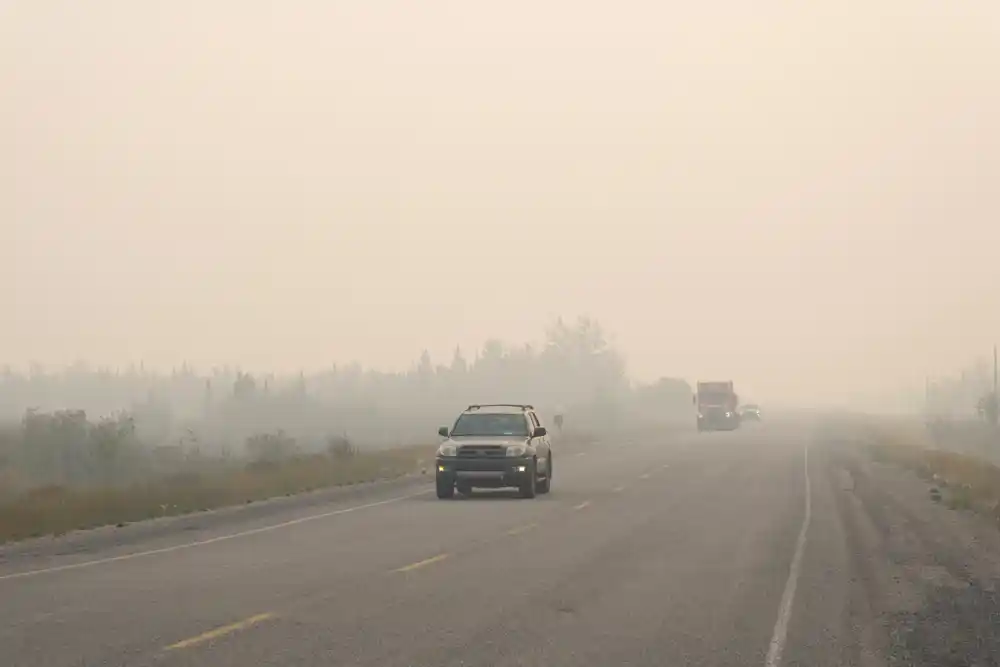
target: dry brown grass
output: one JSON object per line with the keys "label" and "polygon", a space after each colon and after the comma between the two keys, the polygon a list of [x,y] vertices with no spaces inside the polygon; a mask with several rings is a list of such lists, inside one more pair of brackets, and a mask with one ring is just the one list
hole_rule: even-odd
{"label": "dry brown grass", "polygon": [[182,474],[121,488],[70,488],[58,486],[38,488],[0,506],[0,543],[50,534],[58,535],[73,530],[128,523],[153,518],[201,511],[326,488],[394,478],[417,470],[419,461],[432,461],[435,447],[417,446],[360,454],[346,459],[323,455],[313,455],[276,463],[250,464],[244,468]]}
{"label": "dry brown grass", "polygon": [[918,433],[897,429],[878,429],[868,446],[875,461],[898,465],[914,471],[923,478],[942,488],[944,497],[950,506],[956,509],[971,509],[986,512],[1000,520],[1000,467],[976,457],[933,449],[927,446],[927,438]]}

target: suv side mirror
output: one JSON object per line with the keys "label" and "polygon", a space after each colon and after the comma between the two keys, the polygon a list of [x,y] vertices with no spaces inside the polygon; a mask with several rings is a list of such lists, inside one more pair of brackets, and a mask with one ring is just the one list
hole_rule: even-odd
{"label": "suv side mirror", "polygon": [[441,426],[438,431],[438,435],[445,438],[449,437],[449,428],[445,426]]}
{"label": "suv side mirror", "polygon": [[533,437],[543,437],[547,435],[547,429],[544,427],[537,427],[533,433]]}

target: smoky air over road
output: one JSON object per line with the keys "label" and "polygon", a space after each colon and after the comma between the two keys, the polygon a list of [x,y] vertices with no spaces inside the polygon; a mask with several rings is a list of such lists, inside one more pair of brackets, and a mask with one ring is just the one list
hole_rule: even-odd
{"label": "smoky air over road", "polygon": [[[0,661],[5,665],[658,665],[871,666],[996,664],[995,630],[1000,480],[994,347],[1000,337],[1000,85],[1000,3],[921,0],[679,3],[517,0],[492,6],[451,2],[146,3],[0,2],[0,498]],[[470,404],[511,403],[512,427],[464,435],[453,426]]]}
{"label": "smoky air over road", "polygon": [[796,8],[781,2],[632,3],[626,8],[562,0],[502,5],[301,2],[280,12],[226,0],[208,6],[177,3],[155,9],[118,0],[83,10],[69,2],[7,2],[0,11],[0,82],[6,92],[0,158],[0,231],[4,361],[24,370],[31,362],[60,366],[82,360],[96,366],[203,369],[226,364],[253,371],[296,373],[354,361],[382,371],[405,369],[426,347],[435,363],[448,363],[457,344],[470,356],[491,337],[514,344],[535,341],[556,316],[592,315],[612,332],[635,378],[738,378],[745,392],[772,403],[907,406],[922,393],[925,376],[949,372],[990,348],[1000,328],[995,185],[1000,175],[1000,94],[993,77],[1000,58],[998,4],[982,0],[946,5],[932,0],[822,1]]}

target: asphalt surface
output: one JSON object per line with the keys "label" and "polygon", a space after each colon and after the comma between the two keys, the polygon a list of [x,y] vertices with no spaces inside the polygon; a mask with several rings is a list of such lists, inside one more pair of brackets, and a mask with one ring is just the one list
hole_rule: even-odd
{"label": "asphalt surface", "polygon": [[437,500],[427,479],[337,495],[317,504],[255,518],[253,524],[215,520],[154,533],[147,540],[26,554],[0,562],[0,663],[14,667],[145,665],[177,666],[336,665],[420,666],[697,665],[866,665],[864,613],[855,590],[857,562],[838,516],[836,475],[827,474],[832,444],[808,425],[753,425],[736,432],[674,435],[553,449],[556,467],[552,494],[525,501],[511,493],[482,491],[469,499]]}

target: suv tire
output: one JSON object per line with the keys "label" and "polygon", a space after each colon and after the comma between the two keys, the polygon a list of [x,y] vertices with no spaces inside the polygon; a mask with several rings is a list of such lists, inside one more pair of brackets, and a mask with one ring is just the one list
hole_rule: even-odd
{"label": "suv tire", "polygon": [[542,494],[546,494],[550,492],[553,473],[553,466],[551,452],[550,454],[547,463],[545,479],[538,482],[537,487],[537,493]]}
{"label": "suv tire", "polygon": [[447,483],[440,480],[436,480],[436,494],[438,499],[449,499],[453,498],[455,491],[455,487],[453,483]]}
{"label": "suv tire", "polygon": [[520,489],[520,494],[522,498],[529,499],[535,498],[537,487],[537,463],[533,462],[529,467],[529,469],[526,481],[521,484]]}

